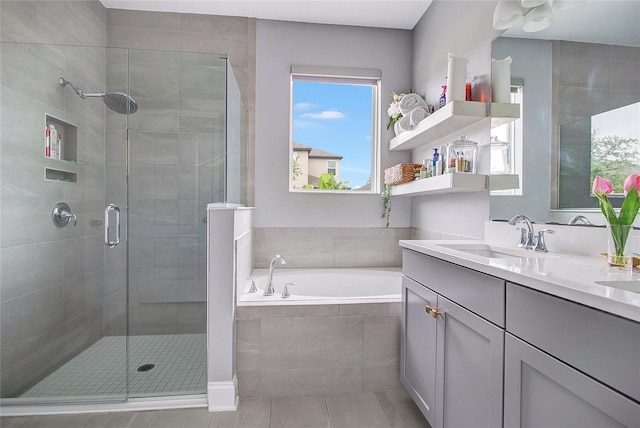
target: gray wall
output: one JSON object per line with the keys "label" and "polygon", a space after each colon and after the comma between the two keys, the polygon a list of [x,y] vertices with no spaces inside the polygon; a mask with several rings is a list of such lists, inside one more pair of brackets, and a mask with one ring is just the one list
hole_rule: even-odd
{"label": "gray wall", "polygon": [[[104,105],[98,100],[81,100],[70,89],[58,86],[58,77],[64,76],[80,85],[88,92],[103,92],[106,88],[106,48],[71,47],[62,45],[106,46],[106,10],[98,1],[50,2],[20,1],[1,1],[0,6],[1,69],[0,136],[1,168],[1,249],[0,298],[2,397],[14,396],[40,377],[58,366],[101,337],[103,333],[104,258],[103,229],[96,221],[103,216],[104,137]],[[44,158],[43,135],[45,112],[77,125],[79,145],[76,164]],[[50,218],[54,203],[66,200],[78,217],[77,227],[56,228]],[[78,183],[44,181],[44,166],[77,172]]]}
{"label": "gray wall", "polygon": [[[467,76],[475,78],[473,92],[474,100],[489,101],[491,65],[491,42],[499,33],[491,27],[492,16],[496,1],[434,1],[414,29],[413,36],[413,77],[412,88],[419,93],[424,94],[428,103],[433,104],[437,102],[447,73],[447,52],[467,58]],[[489,192],[413,197],[411,226],[424,231],[453,234],[474,237],[482,237],[484,221],[489,217]],[[489,121],[485,120],[474,126],[463,130],[468,138],[480,144],[480,162],[479,173],[487,173],[489,166],[488,148],[489,140]],[[414,155],[414,161],[419,161],[432,155],[418,150]],[[455,134],[441,140],[441,145],[455,140],[459,134]]]}
{"label": "gray wall", "polygon": [[[380,124],[381,170],[409,159],[409,153],[389,152],[388,147],[391,132],[386,130],[386,111],[392,91],[400,92],[409,90],[411,75],[411,31],[258,20],[257,25],[257,54],[256,133],[256,209],[254,215],[254,227],[310,227],[366,228],[385,227],[381,217],[382,207],[380,195],[326,194],[314,194],[292,193],[288,190],[290,116],[290,65],[310,65],[380,69],[382,73],[381,95],[383,110]],[[410,199],[393,199],[391,227],[405,227],[409,226]]]}

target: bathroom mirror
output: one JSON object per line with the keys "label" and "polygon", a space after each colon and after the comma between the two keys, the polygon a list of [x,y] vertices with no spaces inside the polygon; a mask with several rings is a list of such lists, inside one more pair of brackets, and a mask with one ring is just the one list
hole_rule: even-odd
{"label": "bathroom mirror", "polygon": [[[524,33],[518,26],[506,31],[492,43],[492,57],[498,59],[509,56],[513,58],[511,76],[523,83],[522,195],[491,195],[491,219],[505,219],[517,214],[524,214],[538,222],[566,222],[578,212],[599,214],[597,199],[590,195],[592,159],[597,159],[598,153],[592,150],[591,135],[598,116],[621,107],[631,106],[640,101],[640,19],[640,4],[637,0],[619,1],[587,1],[568,11],[555,10],[552,26],[537,33]],[[622,131],[622,137],[637,138],[640,116],[633,120],[622,120],[629,127]]]}

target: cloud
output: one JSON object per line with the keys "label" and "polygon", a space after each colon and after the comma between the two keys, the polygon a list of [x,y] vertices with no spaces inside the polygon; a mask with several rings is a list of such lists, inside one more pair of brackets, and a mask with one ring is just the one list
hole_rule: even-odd
{"label": "cloud", "polygon": [[295,119],[293,123],[294,128],[303,129],[318,129],[322,127],[323,126],[317,123],[318,122],[309,121],[305,120]]}
{"label": "cloud", "polygon": [[294,105],[294,110],[297,111],[301,111],[313,109],[313,108],[318,107],[318,105],[313,103],[307,102],[300,102]]}
{"label": "cloud", "polygon": [[305,113],[300,116],[302,118],[308,119],[325,120],[329,120],[344,119],[347,117],[339,111],[335,110],[327,110],[320,113]]}

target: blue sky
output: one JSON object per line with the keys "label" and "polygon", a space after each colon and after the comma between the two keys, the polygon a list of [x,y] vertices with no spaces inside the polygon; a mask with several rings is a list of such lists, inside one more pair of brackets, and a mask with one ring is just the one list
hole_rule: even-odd
{"label": "blue sky", "polygon": [[370,176],[371,164],[372,114],[372,94],[373,90],[372,86],[324,83],[301,81],[294,81],[293,102],[294,108],[293,117],[293,141],[342,156],[340,181],[348,181],[351,188],[365,185]]}

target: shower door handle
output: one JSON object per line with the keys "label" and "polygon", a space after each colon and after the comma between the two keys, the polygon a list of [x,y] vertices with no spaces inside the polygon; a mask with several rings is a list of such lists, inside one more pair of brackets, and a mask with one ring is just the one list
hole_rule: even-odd
{"label": "shower door handle", "polygon": [[[113,248],[120,243],[120,210],[118,206],[114,204],[109,204],[105,209],[105,219],[104,223],[105,227],[105,243],[109,248]],[[115,211],[115,240],[113,241],[110,240],[109,226],[110,224],[110,218],[109,214],[111,211]]]}

